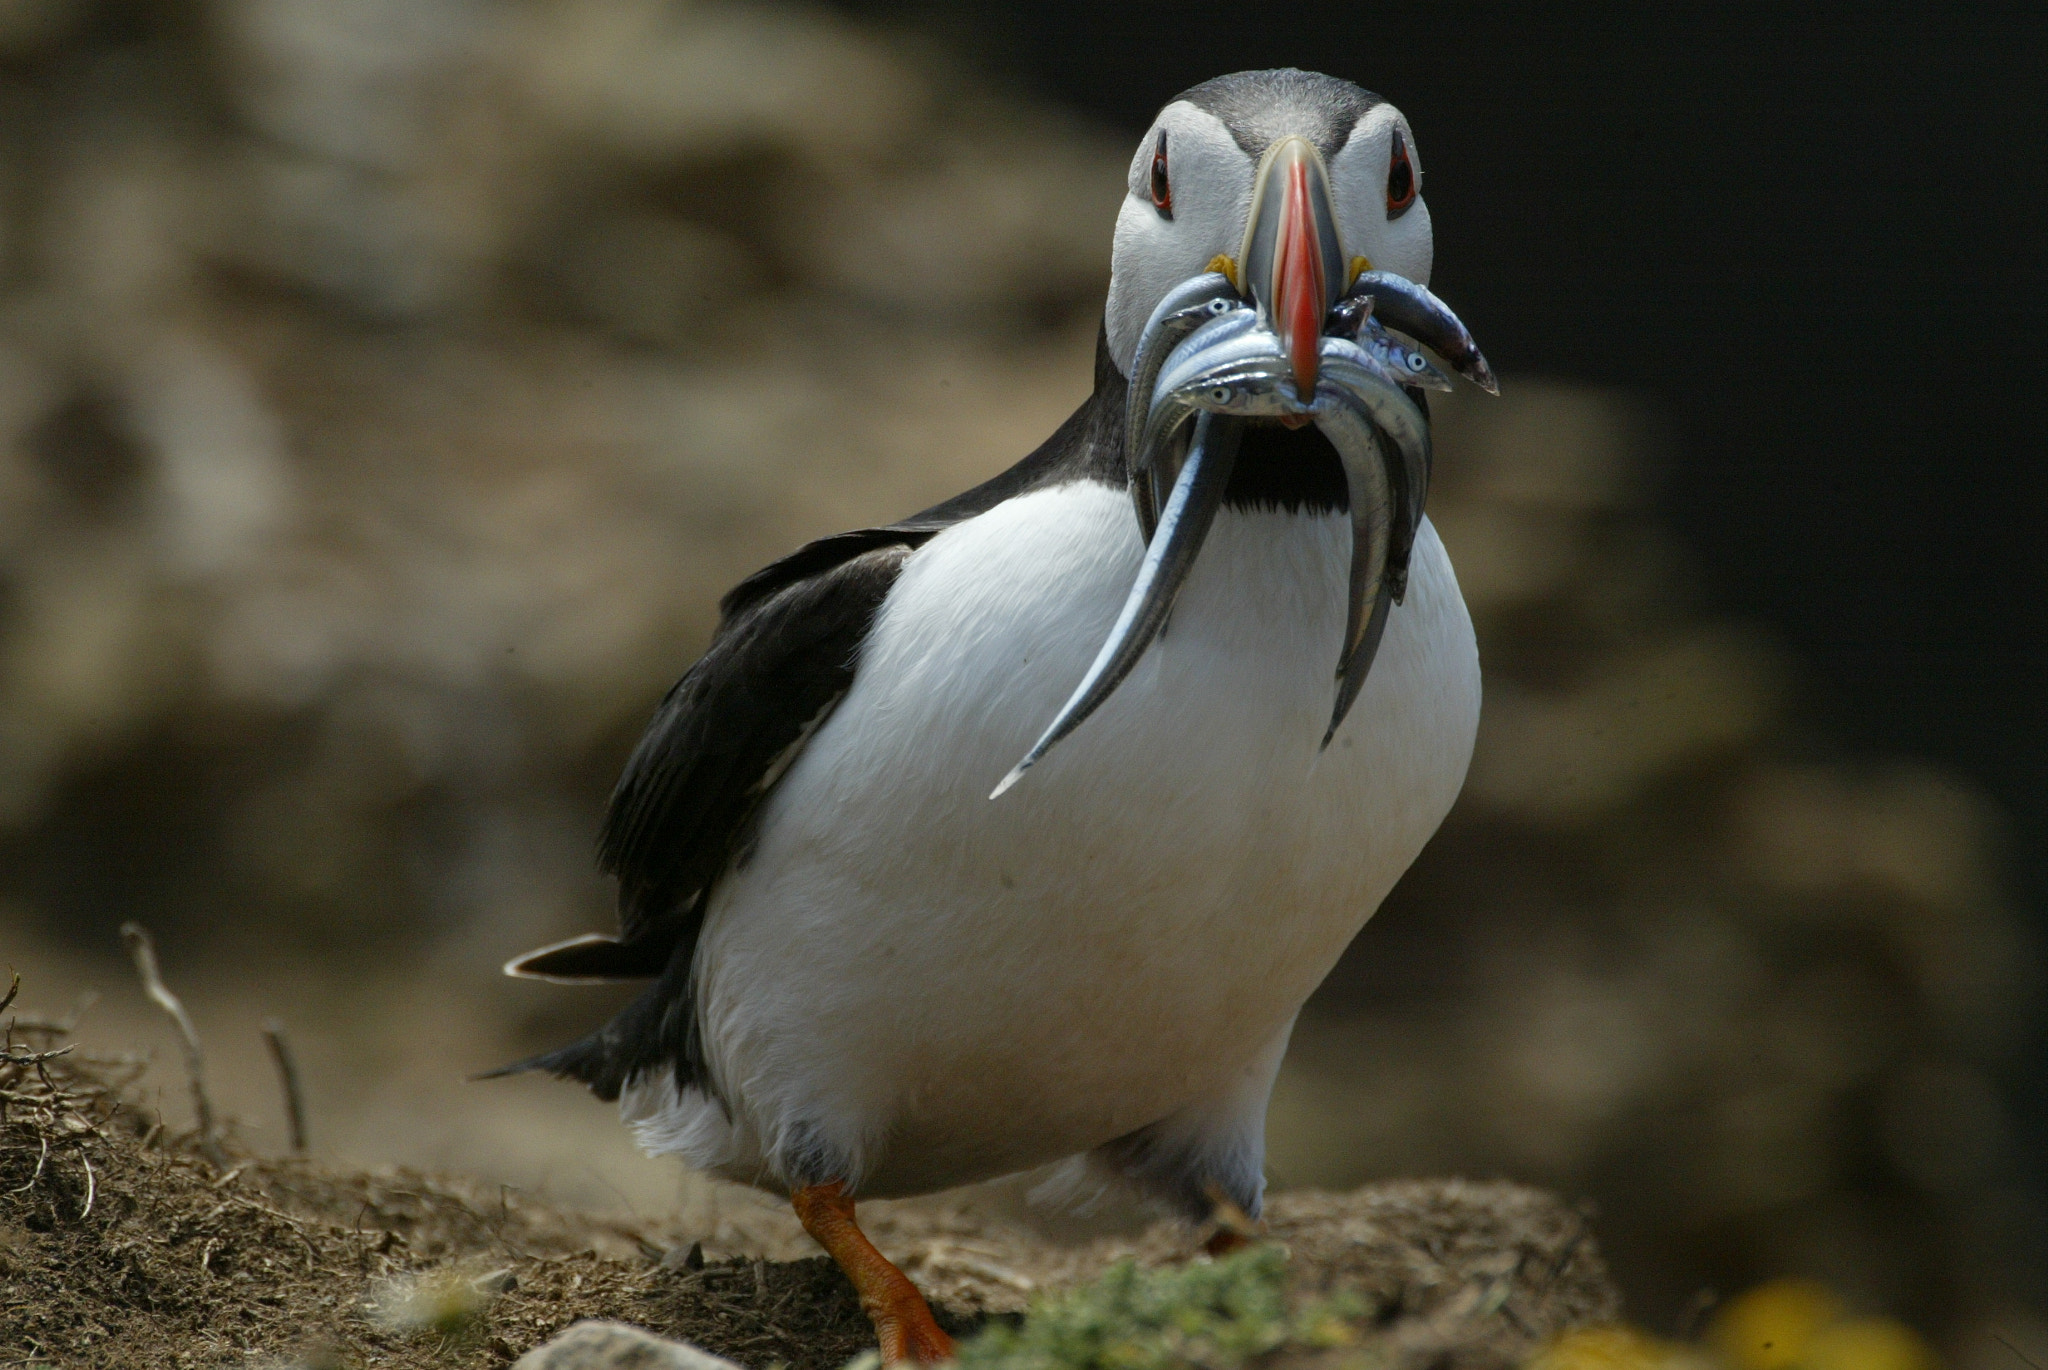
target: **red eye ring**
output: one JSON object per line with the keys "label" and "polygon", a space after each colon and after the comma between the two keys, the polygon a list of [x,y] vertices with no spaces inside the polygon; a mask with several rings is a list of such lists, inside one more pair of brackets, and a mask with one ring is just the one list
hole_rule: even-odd
{"label": "red eye ring", "polygon": [[1162,217],[1171,220],[1173,206],[1167,159],[1167,132],[1162,129],[1159,134],[1151,164],[1149,181],[1150,199]]}
{"label": "red eye ring", "polygon": [[1397,126],[1394,130],[1387,185],[1386,200],[1387,216],[1389,220],[1398,218],[1412,206],[1419,192],[1419,186],[1401,129]]}

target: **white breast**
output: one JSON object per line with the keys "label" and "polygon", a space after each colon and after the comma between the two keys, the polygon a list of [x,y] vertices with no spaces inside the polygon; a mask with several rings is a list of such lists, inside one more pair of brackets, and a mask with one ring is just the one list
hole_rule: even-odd
{"label": "white breast", "polygon": [[696,960],[707,1052],[733,1116],[689,1098],[632,1101],[648,1143],[744,1179],[773,1178],[785,1149],[819,1137],[848,1157],[866,1194],[920,1192],[1032,1166],[1089,1148],[1158,1119],[1241,1068],[1293,1015],[1438,825],[1463,781],[1477,723],[1480,678],[1470,623],[1439,540],[1425,523],[1415,549],[1411,582],[1359,701],[1327,753],[1316,750],[1331,708],[1351,536],[1344,516],[1221,511],[1161,638],[1105,706],[999,801],[986,797],[1080,680],[1128,592],[1142,551],[1127,497],[1100,484],[1079,483],[1026,495],[939,535],[909,560],[864,649],[854,686],[770,798],[754,855],[716,891]]}

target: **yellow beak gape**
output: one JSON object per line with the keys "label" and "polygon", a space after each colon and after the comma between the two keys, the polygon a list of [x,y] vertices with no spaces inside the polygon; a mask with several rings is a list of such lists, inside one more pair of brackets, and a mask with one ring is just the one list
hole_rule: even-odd
{"label": "yellow beak gape", "polygon": [[[1238,268],[1235,259],[1227,255],[1219,254],[1210,260],[1205,269],[1223,274],[1233,287],[1239,289],[1243,288],[1238,276]],[[1349,272],[1346,284],[1347,289],[1365,272],[1374,269],[1370,257],[1359,255],[1351,258],[1349,264]]]}

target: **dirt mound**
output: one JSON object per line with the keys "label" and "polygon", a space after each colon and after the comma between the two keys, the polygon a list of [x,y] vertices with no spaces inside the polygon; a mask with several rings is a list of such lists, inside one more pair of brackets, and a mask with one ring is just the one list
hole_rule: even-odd
{"label": "dirt mound", "polygon": [[[176,1135],[121,1090],[139,1063],[62,1046],[52,1025],[27,1023],[10,1032],[0,1086],[0,1360],[114,1367],[209,1365],[256,1356],[315,1365],[478,1367],[502,1364],[582,1318],[616,1318],[693,1342],[747,1365],[829,1370],[870,1347],[869,1329],[850,1288],[824,1257],[789,1260],[688,1240],[654,1227],[552,1208],[503,1189],[407,1171],[352,1173],[242,1153],[230,1143]],[[1511,1185],[1443,1182],[1379,1185],[1348,1195],[1282,1194],[1270,1205],[1269,1232],[1290,1251],[1279,1298],[1343,1312],[1344,1328],[1317,1332],[1318,1343],[1370,1338],[1392,1364],[1511,1366],[1559,1329],[1615,1317],[1619,1308],[1582,1216],[1541,1193]],[[1059,1246],[1004,1218],[955,1203],[879,1209],[874,1234],[936,1300],[942,1322],[961,1335],[1035,1305],[1046,1318],[1113,1304],[1138,1269],[1185,1267],[1194,1247],[1186,1230],[1163,1224],[1134,1239]],[[1280,1270],[1269,1253],[1225,1278],[1255,1286],[1262,1270]],[[1045,1296],[1086,1289],[1055,1313]],[[1168,1283],[1148,1297],[1180,1297]],[[1290,1343],[1284,1326],[1266,1349]]]}

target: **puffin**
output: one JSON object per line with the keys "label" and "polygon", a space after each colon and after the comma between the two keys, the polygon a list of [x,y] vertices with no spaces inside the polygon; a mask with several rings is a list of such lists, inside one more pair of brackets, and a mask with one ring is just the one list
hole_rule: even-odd
{"label": "puffin", "polygon": [[1267,1102],[1298,1011],[1435,831],[1464,784],[1482,693],[1474,632],[1446,551],[1423,510],[1430,456],[1422,382],[1444,380],[1410,340],[1489,390],[1493,375],[1463,327],[1428,289],[1434,241],[1409,121],[1382,97],[1330,75],[1282,68],[1209,79],[1168,102],[1138,144],[1118,217],[1092,393],[1040,447],[987,482],[899,522],[821,537],[751,575],[726,594],[711,645],[661,701],[608,802],[599,862],[617,880],[619,926],[518,957],[507,973],[558,981],[651,979],[641,995],[588,1037],[493,1072],[550,1071],[616,1103],[645,1151],[782,1195],[856,1289],[887,1363],[949,1360],[953,1345],[914,1286],[860,1231],[856,1200],[916,1195],[1040,1168],[1075,1194],[1112,1184],[1194,1223],[1261,1210]]}

